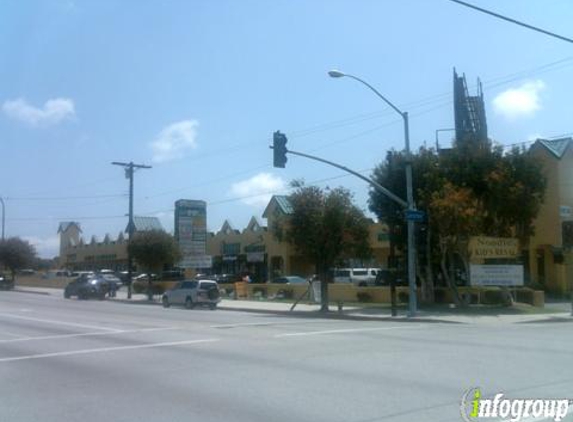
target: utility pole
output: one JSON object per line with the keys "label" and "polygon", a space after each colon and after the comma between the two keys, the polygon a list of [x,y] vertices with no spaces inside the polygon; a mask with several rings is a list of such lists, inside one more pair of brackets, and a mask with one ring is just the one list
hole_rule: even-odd
{"label": "utility pole", "polygon": [[5,238],[5,205],[4,201],[2,197],[0,197],[0,203],[2,207],[2,222],[1,239],[4,240]]}
{"label": "utility pole", "polygon": [[125,171],[125,177],[129,179],[129,220],[127,228],[128,238],[128,246],[127,250],[128,254],[128,273],[127,277],[128,287],[128,299],[131,299],[132,293],[132,276],[133,258],[130,252],[129,244],[131,243],[135,227],[133,219],[133,201],[134,183],[133,181],[134,169],[148,169],[152,168],[151,166],[135,164],[132,162],[127,163],[119,162],[112,162],[112,165],[122,166]]}

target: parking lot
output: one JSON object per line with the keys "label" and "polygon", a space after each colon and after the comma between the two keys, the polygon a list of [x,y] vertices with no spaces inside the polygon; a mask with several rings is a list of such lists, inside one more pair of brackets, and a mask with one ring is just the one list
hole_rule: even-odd
{"label": "parking lot", "polygon": [[499,391],[523,397],[554,397],[573,396],[572,370],[569,364],[571,345],[568,323],[528,324],[494,327],[412,322],[326,320],[201,309],[190,310],[121,302],[64,300],[61,295],[41,295],[4,291],[0,297],[0,420],[13,421],[73,421],[130,420],[275,421],[460,421],[460,398],[466,389],[479,386],[485,394]]}

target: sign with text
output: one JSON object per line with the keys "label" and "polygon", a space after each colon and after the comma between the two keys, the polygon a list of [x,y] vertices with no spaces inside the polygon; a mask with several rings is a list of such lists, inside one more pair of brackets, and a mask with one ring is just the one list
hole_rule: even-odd
{"label": "sign with text", "polygon": [[469,250],[472,259],[504,258],[514,258],[520,256],[519,241],[515,238],[502,238],[492,237],[479,236],[475,237],[471,237],[469,243]]}
{"label": "sign with text", "polygon": [[472,265],[470,267],[470,282],[471,286],[523,286],[524,282],[524,270],[522,265]]}
{"label": "sign with text", "polygon": [[180,264],[181,267],[186,268],[203,269],[212,268],[212,257],[208,255],[198,255],[194,256],[188,256],[183,258]]}
{"label": "sign with text", "polygon": [[212,265],[205,265],[210,262],[206,254],[206,239],[207,235],[206,220],[206,205],[205,201],[193,200],[178,200],[175,204],[175,237],[179,244],[183,257],[179,265],[184,268],[207,268]]}

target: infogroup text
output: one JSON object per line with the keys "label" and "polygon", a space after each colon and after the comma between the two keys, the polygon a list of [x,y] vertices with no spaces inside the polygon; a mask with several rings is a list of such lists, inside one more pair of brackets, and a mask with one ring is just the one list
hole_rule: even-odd
{"label": "infogroup text", "polygon": [[499,418],[513,422],[518,422],[525,418],[535,417],[552,418],[556,422],[560,421],[568,414],[570,401],[569,399],[514,399],[504,397],[504,393],[498,393],[492,398],[487,399],[482,397],[480,388],[470,388],[463,394],[460,407],[462,419],[467,422],[479,421],[488,418]]}

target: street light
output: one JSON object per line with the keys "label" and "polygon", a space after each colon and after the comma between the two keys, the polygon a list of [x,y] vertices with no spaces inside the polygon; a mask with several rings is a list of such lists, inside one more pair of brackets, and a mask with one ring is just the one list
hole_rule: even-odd
{"label": "street light", "polygon": [[[372,86],[365,81],[353,75],[342,72],[338,70],[332,70],[328,72],[329,76],[335,78],[347,77],[355,80],[366,86],[402,117],[404,121],[404,129],[406,160],[407,211],[414,211],[415,207],[413,197],[412,172],[412,167],[410,150],[408,112],[403,112],[393,104]],[[411,317],[415,316],[417,307],[416,287],[415,254],[414,222],[411,218],[407,216],[407,230],[408,266],[409,302],[409,309],[408,316]]]}

